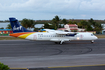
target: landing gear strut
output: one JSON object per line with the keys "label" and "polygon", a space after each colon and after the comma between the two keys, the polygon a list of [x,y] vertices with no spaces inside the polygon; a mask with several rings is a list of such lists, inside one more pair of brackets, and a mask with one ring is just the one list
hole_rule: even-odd
{"label": "landing gear strut", "polygon": [[64,42],[64,40],[60,41],[60,44],[63,44]]}
{"label": "landing gear strut", "polygon": [[63,44],[64,42],[65,41],[61,41],[59,42],[55,42],[55,44]]}

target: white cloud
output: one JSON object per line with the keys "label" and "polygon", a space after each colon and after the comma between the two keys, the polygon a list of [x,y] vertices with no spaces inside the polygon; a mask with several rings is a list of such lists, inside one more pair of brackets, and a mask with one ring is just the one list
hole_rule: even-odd
{"label": "white cloud", "polygon": [[[104,7],[105,9],[105,0],[99,1],[101,0],[2,0],[0,3],[0,11],[7,13],[5,12],[11,12],[15,13],[16,12],[20,14],[21,12],[21,15],[24,11],[24,15],[26,12],[27,16],[30,12],[31,13],[30,17],[32,14],[36,14],[38,15],[43,14],[48,15],[46,14],[51,14],[48,16],[55,15],[60,15],[65,16],[71,18],[74,16],[74,18],[76,17],[80,18],[78,17],[82,18],[81,17],[85,18],[90,15],[90,18],[97,14],[98,16],[101,15],[105,15],[104,13],[105,11]],[[40,16],[43,17],[45,16]],[[69,17],[70,16],[72,17]]]}
{"label": "white cloud", "polygon": [[59,0],[61,1],[57,0],[27,0],[29,1],[22,0],[22,2],[17,2],[9,3],[9,5],[4,5],[6,4],[3,5],[5,10],[4,11],[7,9],[13,11],[14,10],[18,11],[16,10],[20,11],[18,10],[23,11],[25,10],[30,11],[37,11],[35,10],[40,11],[52,11],[57,12],[55,11],[59,12],[57,11],[61,12],[59,11],[65,11],[63,10],[68,11],[79,10],[86,11],[90,10],[90,11],[94,10],[92,11],[104,11],[105,9],[104,10],[105,4],[104,6],[105,0],[99,1],[101,0]]}
{"label": "white cloud", "polygon": [[2,10],[2,5],[0,3],[0,10]]}
{"label": "white cloud", "polygon": [[105,0],[99,1],[101,0],[93,0],[89,1],[83,1],[81,2],[80,9],[86,11],[84,10],[89,11],[87,10],[92,11],[105,11],[104,6],[105,8],[105,3],[104,5],[105,1]]}

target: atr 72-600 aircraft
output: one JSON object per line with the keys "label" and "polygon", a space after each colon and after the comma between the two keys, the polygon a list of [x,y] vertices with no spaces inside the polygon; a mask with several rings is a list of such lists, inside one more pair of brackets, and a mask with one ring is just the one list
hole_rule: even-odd
{"label": "atr 72-600 aircraft", "polygon": [[94,40],[98,39],[96,36],[91,33],[85,32],[67,32],[55,30],[48,29],[44,29],[47,31],[45,32],[34,32],[26,29],[22,26],[21,25],[17,19],[15,18],[9,18],[13,32],[13,34],[10,34],[10,36],[17,37],[30,40],[43,41],[52,41],[56,43],[62,44],[67,41],[76,40],[90,40],[93,44]]}

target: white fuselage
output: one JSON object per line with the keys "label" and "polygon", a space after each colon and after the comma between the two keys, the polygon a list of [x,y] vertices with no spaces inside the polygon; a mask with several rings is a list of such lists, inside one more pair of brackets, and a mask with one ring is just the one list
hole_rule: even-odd
{"label": "white fuselage", "polygon": [[13,34],[10,34],[10,36],[17,37],[30,40],[46,41],[48,40],[49,41],[54,41],[55,43],[59,42],[61,44],[66,41],[77,40],[91,40],[93,43],[95,39],[96,40],[98,38],[91,33],[85,32],[78,33],[80,32],[66,32],[57,30],[47,29],[43,29],[47,32],[34,32],[26,29],[22,26],[21,25],[17,19],[13,17],[11,18],[9,18],[12,28],[13,32]]}
{"label": "white fuselage", "polygon": [[57,42],[58,40],[58,42],[63,40],[64,41],[77,40],[95,40],[98,38],[96,36],[91,33],[85,32],[81,33],[83,32],[79,33],[75,34],[77,35],[71,36],[73,35],[69,35],[65,34],[67,35],[63,34],[60,35],[53,32],[38,32],[33,34],[32,34],[27,37],[26,39],[33,40],[43,41],[48,40],[49,41],[53,41]]}

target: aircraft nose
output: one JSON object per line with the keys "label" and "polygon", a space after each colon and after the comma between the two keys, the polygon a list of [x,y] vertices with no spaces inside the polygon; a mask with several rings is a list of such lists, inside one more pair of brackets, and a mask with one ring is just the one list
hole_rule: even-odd
{"label": "aircraft nose", "polygon": [[95,36],[95,39],[97,39],[99,38]]}

